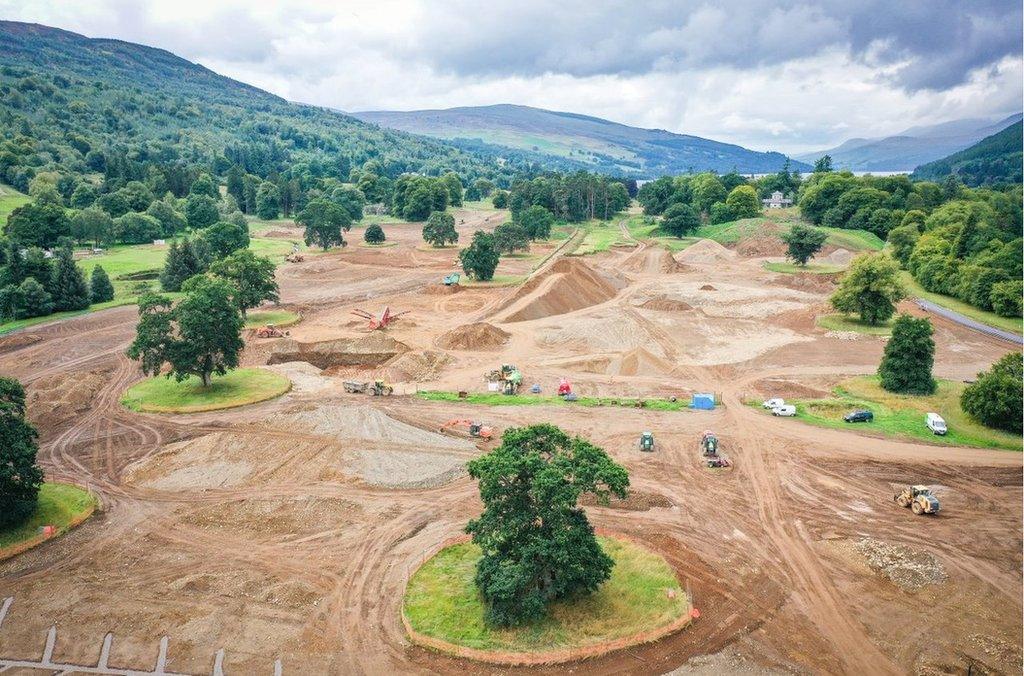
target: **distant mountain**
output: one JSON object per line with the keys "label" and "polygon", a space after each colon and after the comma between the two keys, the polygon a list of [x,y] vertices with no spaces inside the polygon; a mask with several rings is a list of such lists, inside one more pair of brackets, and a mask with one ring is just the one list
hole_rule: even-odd
{"label": "distant mountain", "polygon": [[972,187],[999,184],[1022,182],[1024,155],[1022,151],[1022,122],[1018,121],[995,134],[989,136],[972,146],[942,159],[919,166],[914,171],[911,177],[916,179],[938,181],[951,174],[955,175],[964,183]]}
{"label": "distant mountain", "polygon": [[834,168],[858,171],[910,171],[915,167],[964,149],[1022,119],[1021,113],[994,122],[990,119],[963,119],[932,125],[911,127],[894,136],[870,139],[859,138],[849,139],[838,147],[795,156],[800,160],[812,163],[825,154],[831,155]]}
{"label": "distant mountain", "polygon": [[[455,141],[460,144],[478,143],[490,146],[502,146],[565,159],[599,171],[627,174],[646,178],[697,171],[712,170],[721,172],[764,173],[778,171],[788,159],[782,153],[753,151],[740,146],[668,131],[637,128],[585,115],[553,111],[518,105],[500,104],[488,106],[402,112],[396,111],[372,111],[351,113],[354,117],[389,128]],[[811,166],[792,161],[793,170],[808,171]]]}

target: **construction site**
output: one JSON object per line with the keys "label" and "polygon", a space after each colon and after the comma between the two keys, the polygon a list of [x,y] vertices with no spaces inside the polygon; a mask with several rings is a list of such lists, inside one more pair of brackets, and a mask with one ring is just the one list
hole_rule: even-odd
{"label": "construction site", "polygon": [[[837,275],[780,274],[763,267],[781,253],[755,237],[727,247],[706,238],[675,252],[653,241],[634,240],[622,225],[624,245],[578,256],[579,235],[531,244],[529,254],[501,258],[495,284],[460,281],[456,249],[424,246],[420,223],[385,224],[389,246],[308,253],[278,267],[281,304],[303,318],[297,325],[249,334],[241,365],[275,370],[293,382],[289,393],[266,402],[217,412],[177,415],[136,413],[119,404],[126,389],[144,376],[125,354],[138,317],[136,306],[112,308],[0,337],[0,371],[25,383],[46,478],[87,487],[99,497],[101,511],[68,534],[0,563],[0,671],[122,673],[495,673],[497,668],[414,646],[401,625],[402,595],[410,575],[439,544],[460,534],[482,506],[465,463],[494,447],[505,428],[548,421],[601,447],[630,473],[629,499],[585,507],[594,527],[628,534],[668,561],[700,614],[689,626],[659,640],[566,666],[528,668],[543,673],[579,668],[593,674],[900,674],[1020,674],[1022,666],[1022,455],[1018,452],[885,436],[858,428],[835,429],[771,415],[759,405],[764,398],[824,398],[844,379],[876,372],[886,338],[820,328]],[[965,382],[1019,346],[934,316],[935,378]],[[503,222],[502,212],[463,210],[454,215],[461,243]],[[818,260],[847,265],[852,252],[827,246]],[[301,240],[301,229],[282,227],[271,236]],[[924,314],[907,300],[900,309]]]}

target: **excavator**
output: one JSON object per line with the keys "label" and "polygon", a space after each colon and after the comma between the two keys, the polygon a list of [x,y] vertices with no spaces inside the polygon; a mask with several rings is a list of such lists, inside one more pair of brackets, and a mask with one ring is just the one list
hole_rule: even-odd
{"label": "excavator", "polygon": [[493,429],[479,422],[473,421],[469,419],[451,419],[441,426],[441,432],[448,430],[455,429],[465,429],[471,438],[481,438],[485,440],[490,440],[493,436]]}
{"label": "excavator", "polygon": [[894,495],[894,501],[902,507],[910,507],[915,515],[930,514],[934,514],[939,512],[940,507],[938,499],[932,494],[930,488],[924,485],[904,486],[899,494]]}

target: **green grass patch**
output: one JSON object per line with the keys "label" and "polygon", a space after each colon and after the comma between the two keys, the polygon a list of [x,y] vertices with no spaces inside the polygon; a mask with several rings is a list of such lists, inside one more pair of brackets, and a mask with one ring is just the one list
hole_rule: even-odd
{"label": "green grass patch", "polygon": [[606,251],[614,246],[635,246],[636,242],[626,239],[617,222],[592,220],[581,224],[580,228],[584,231],[585,235],[572,253],[574,255],[588,255]]}
{"label": "green grass patch", "polygon": [[13,210],[26,204],[32,199],[28,196],[9,186],[4,185],[0,185],[0,226],[6,226],[7,219]]}
{"label": "green grass patch", "polygon": [[264,401],[280,396],[290,390],[291,382],[287,377],[268,370],[256,368],[241,368],[230,371],[224,376],[214,375],[211,386],[204,388],[199,378],[194,376],[180,382],[162,375],[145,380],[130,387],[120,401],[123,405],[134,411],[161,413],[191,413],[231,408]]}
{"label": "green grass patch", "polygon": [[[556,395],[525,394],[507,395],[499,393],[468,393],[467,397],[461,399],[456,392],[434,391],[421,391],[416,394],[423,399],[433,401],[454,401],[493,406],[546,405],[596,407],[604,406],[636,408],[640,399],[633,397],[580,397],[574,402],[566,402],[563,398]],[[643,408],[660,411],[677,411],[689,409],[689,403],[681,399],[674,401],[663,399],[643,399]]]}
{"label": "green grass patch", "polygon": [[245,324],[245,328],[257,328],[272,324],[277,327],[285,327],[298,323],[301,318],[299,314],[286,310],[266,310],[264,311],[251,311],[247,313]]}
{"label": "green grass patch", "polygon": [[[421,634],[479,650],[541,652],[565,648],[587,646],[630,636],[670,624],[690,612],[689,602],[672,569],[662,556],[633,543],[611,537],[598,537],[601,547],[616,562],[610,577],[594,594],[550,604],[547,616],[535,624],[513,629],[495,629],[484,624],[484,604],[473,582],[480,549],[472,543],[457,544],[444,549],[419,568],[409,581],[403,604],[403,611],[414,629]],[[668,590],[674,591],[674,598],[669,598]]]}
{"label": "green grass patch", "polygon": [[817,325],[827,330],[839,332],[855,332],[869,335],[886,336],[891,334],[893,319],[877,325],[871,325],[861,321],[857,316],[839,313],[818,316],[816,320]]}
{"label": "green grass patch", "polygon": [[953,297],[927,291],[911,276],[909,272],[902,271],[901,278],[910,296],[924,299],[974,320],[994,327],[1019,334],[1024,330],[1024,321],[1020,318],[1012,318],[1004,317],[969,304]]}
{"label": "green grass patch", "polygon": [[[973,420],[962,411],[959,401],[966,384],[957,382],[940,380],[935,394],[927,396],[899,395],[882,389],[877,376],[860,376],[843,381],[834,389],[832,398],[794,401],[798,419],[819,426],[880,433],[889,436],[930,442],[943,445],[1001,449],[1022,451],[1022,436],[988,428]],[[944,436],[934,435],[925,425],[925,414],[934,411],[945,419],[949,432]],[[867,409],[874,413],[874,421],[869,423],[845,423],[841,417],[854,409]]]}
{"label": "green grass patch", "polygon": [[830,274],[842,271],[844,268],[841,266],[825,264],[810,264],[803,266],[794,263],[786,262],[769,262],[765,261],[764,266],[766,270],[778,273],[791,274],[799,274],[803,273],[812,274]]}
{"label": "green grass patch", "polygon": [[40,527],[48,525],[54,526],[58,534],[65,532],[71,523],[82,518],[84,514],[96,507],[97,503],[96,498],[85,490],[73,485],[51,482],[46,482],[40,488],[36,510],[26,522],[14,528],[0,531],[0,555],[3,549],[14,546],[38,536]]}
{"label": "green grass patch", "polygon": [[468,201],[464,201],[462,207],[454,207],[457,209],[461,208],[462,209],[476,211],[499,211],[493,204],[492,199],[493,198],[489,197],[482,200]]}

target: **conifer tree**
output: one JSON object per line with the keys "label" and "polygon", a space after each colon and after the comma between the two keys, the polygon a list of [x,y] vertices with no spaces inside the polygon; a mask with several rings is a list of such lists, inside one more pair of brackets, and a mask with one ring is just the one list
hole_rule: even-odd
{"label": "conifer tree", "polygon": [[175,292],[180,290],[183,283],[191,277],[204,271],[205,267],[196,252],[190,240],[185,240],[180,243],[172,242],[168,251],[164,267],[160,275],[160,281],[161,287],[164,291]]}
{"label": "conifer tree", "polygon": [[90,282],[91,292],[91,299],[92,303],[101,303],[113,300],[114,294],[114,289],[109,277],[102,266],[98,265],[92,270]]}
{"label": "conifer tree", "polygon": [[66,311],[87,309],[90,303],[90,291],[84,275],[73,259],[73,253],[70,247],[63,247],[58,250],[56,263],[51,276],[50,293],[53,300],[53,307],[55,311]]}

